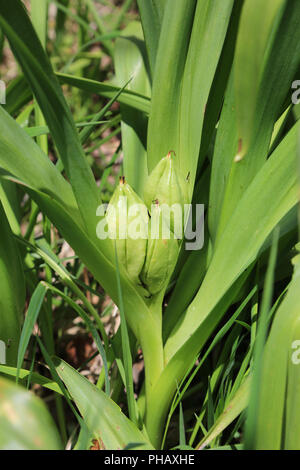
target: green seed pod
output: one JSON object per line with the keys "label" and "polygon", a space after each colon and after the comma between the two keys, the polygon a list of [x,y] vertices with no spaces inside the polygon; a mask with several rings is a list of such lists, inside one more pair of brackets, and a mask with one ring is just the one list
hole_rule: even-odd
{"label": "green seed pod", "polygon": [[[184,217],[184,204],[189,204],[189,187],[188,178],[183,176],[176,167],[170,151],[157,165],[149,176],[146,185],[144,193],[144,199],[147,206],[151,213],[151,207],[154,203],[157,200],[163,211],[163,217],[168,225],[170,220],[170,229],[181,239],[183,231],[174,221],[174,214],[178,214],[177,208],[182,217],[179,221],[183,229]],[[172,206],[176,209],[173,211],[165,212],[166,207],[172,208]]]}
{"label": "green seed pod", "polygon": [[[160,206],[156,203],[152,209],[151,222],[150,222],[146,260],[141,275],[141,280],[149,292],[154,295],[166,288],[170,277],[174,269],[178,255],[179,249],[178,241],[174,237],[173,233],[171,233],[165,223]],[[172,238],[164,238],[165,233],[169,233]]]}
{"label": "green seed pod", "polygon": [[147,246],[148,226],[149,218],[147,208],[123,177],[122,177],[118,186],[114,192],[109,204],[107,208],[106,217],[109,235],[112,240],[116,240],[117,253],[119,265],[124,265],[130,279],[137,284],[141,284],[139,277],[145,261]]}

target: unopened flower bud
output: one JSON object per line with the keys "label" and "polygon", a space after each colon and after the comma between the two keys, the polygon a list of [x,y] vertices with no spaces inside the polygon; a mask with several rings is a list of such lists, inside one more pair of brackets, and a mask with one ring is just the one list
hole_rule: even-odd
{"label": "unopened flower bud", "polygon": [[126,270],[130,279],[137,284],[140,284],[139,276],[144,264],[146,255],[149,217],[147,208],[131,187],[126,183],[124,178],[122,177],[118,186],[114,192],[107,209],[106,217],[108,226],[109,237],[116,241],[116,245],[118,261]]}
{"label": "unopened flower bud", "polygon": [[144,200],[149,210],[151,210],[151,206],[156,200],[163,211],[163,217],[168,225],[169,224],[171,230],[175,233],[178,238],[182,237],[184,226],[184,205],[189,203],[189,187],[188,179],[184,177],[180,171],[176,168],[172,152],[169,152],[166,157],[162,158],[149,176],[146,185],[144,193]]}

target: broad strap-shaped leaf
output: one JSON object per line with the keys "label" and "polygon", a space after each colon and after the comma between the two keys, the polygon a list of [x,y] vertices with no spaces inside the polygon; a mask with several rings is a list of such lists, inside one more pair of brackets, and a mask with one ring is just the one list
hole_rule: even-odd
{"label": "broad strap-shaped leaf", "polygon": [[210,184],[209,204],[208,219],[210,236],[214,245],[220,217],[224,201],[224,196],[232,164],[237,147],[238,139],[234,86],[234,82],[233,71],[231,73],[226,91],[222,110],[218,125],[213,157]]}
{"label": "broad strap-shaped leaf", "polygon": [[196,8],[184,73],[180,98],[179,121],[179,140],[177,149],[181,169],[185,175],[190,174],[191,188],[192,190],[196,175],[203,123],[208,99],[210,91],[214,92],[211,88],[223,46],[234,3],[232,0],[217,0],[213,1],[207,0],[198,0]]}
{"label": "broad strap-shaped leaf", "polygon": [[[124,168],[124,173],[126,180],[135,191],[141,196],[143,195],[144,182],[148,174],[147,169],[147,155],[146,150],[147,130],[148,120],[144,113],[135,110],[128,106],[121,104],[121,111],[122,121],[121,125]],[[116,77],[120,86],[124,85],[132,78],[127,88],[148,96],[152,95],[151,94],[150,82],[147,69],[145,44],[143,40],[143,34],[139,22],[131,22],[122,32],[122,36],[117,39],[116,43],[114,60],[115,58]]]}
{"label": "broad strap-shaped leaf", "polygon": [[15,78],[8,84],[6,96],[6,103],[5,107],[7,112],[13,115],[16,113],[26,104],[32,99],[32,92],[27,83],[23,75],[19,75]]}
{"label": "broad strap-shaped leaf", "polygon": [[259,0],[245,0],[240,23],[235,58],[235,80],[239,136],[241,142],[239,152],[240,159],[244,156],[249,148],[256,119],[255,113],[260,82],[263,70],[264,60],[267,46],[270,39],[271,28],[278,12],[285,2],[285,0],[267,0],[263,2]]}
{"label": "broad strap-shaped leaf", "polygon": [[42,400],[32,394],[32,392],[25,390],[22,386],[17,386],[7,379],[0,378],[0,450],[59,450],[63,448],[55,425],[51,417]]}
{"label": "broad strap-shaped leaf", "polygon": [[20,196],[18,192],[17,185],[14,183],[5,179],[6,178],[0,178],[0,198],[11,228],[14,234],[19,235],[20,233],[20,223],[21,217],[20,200]]}
{"label": "broad strap-shaped leaf", "polygon": [[148,171],[151,172],[158,162],[171,150],[178,151],[179,145],[179,110],[181,86],[189,43],[191,30],[194,18],[194,12],[196,4],[195,0],[174,2],[173,0],[168,0],[165,8],[156,60],[154,77],[153,78],[151,110],[148,129]]}
{"label": "broad strap-shaped leaf", "polygon": [[18,371],[17,376],[17,380],[19,377],[19,371],[23,363],[24,358],[32,333],[34,325],[36,322],[40,312],[47,290],[47,288],[41,283],[39,283],[32,294],[21,333],[18,351],[17,367]]}
{"label": "broad strap-shaped leaf", "polygon": [[102,449],[112,450],[123,449],[129,444],[133,445],[133,449],[139,450],[146,449],[151,450],[153,448],[146,437],[140,431],[122,412],[118,405],[114,402],[103,392],[81,375],[65,362],[57,358],[55,362],[57,372],[65,384],[70,394],[77,406],[90,432],[94,438],[98,440]]}
{"label": "broad strap-shaped leaf", "polygon": [[9,365],[16,365],[18,348],[20,336],[22,319],[22,315],[25,303],[25,284],[22,264],[17,244],[12,232],[1,202],[0,203],[0,236],[1,240],[0,245],[0,329],[1,351],[4,347],[3,343],[5,343],[5,362]]}
{"label": "broad strap-shaped leaf", "polygon": [[[80,89],[90,93],[94,93],[107,98],[113,98],[122,88],[111,84],[100,82],[93,80],[61,73],[55,73],[61,84],[67,84],[71,86],[76,87]],[[150,100],[147,96],[128,90],[124,90],[118,98],[117,101],[130,107],[148,114],[150,113]]]}
{"label": "broad strap-shaped leaf", "polygon": [[[30,8],[31,20],[34,28],[36,32],[42,46],[45,51],[47,42],[47,32],[48,10],[48,2],[41,2],[38,0],[31,0],[30,4]],[[45,120],[43,115],[37,102],[34,102],[34,121],[36,126],[45,126]],[[43,151],[48,155],[48,140],[47,135],[41,135],[37,137],[36,141]]]}
{"label": "broad strap-shaped leaf", "polygon": [[148,55],[152,73],[153,74],[155,67],[156,58],[158,47],[161,28],[164,12],[167,0],[137,0],[143,28],[146,45],[148,51]]}
{"label": "broad strap-shaped leaf", "polygon": [[[227,87],[229,78],[232,74],[232,69],[238,26],[243,3],[241,2],[234,2],[232,9],[222,50],[210,89],[209,95],[205,107],[204,118],[202,130],[200,151],[198,161],[196,185],[200,185],[199,178],[199,173],[202,168],[205,158],[211,159],[212,144],[219,124],[221,110],[224,103],[224,97]],[[220,50],[216,47],[214,52],[218,55]],[[195,191],[192,198],[195,199]],[[202,170],[201,178],[204,172]],[[199,198],[197,201],[202,202]],[[205,53],[202,55],[205,57]],[[222,20],[220,19],[222,25]]]}

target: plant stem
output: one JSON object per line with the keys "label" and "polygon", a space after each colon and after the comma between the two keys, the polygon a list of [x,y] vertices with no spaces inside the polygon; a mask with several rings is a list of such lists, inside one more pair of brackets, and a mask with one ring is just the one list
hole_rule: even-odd
{"label": "plant stem", "polygon": [[152,391],[160,376],[164,368],[164,357],[162,335],[162,296],[160,295],[154,298],[149,307],[153,317],[155,326],[153,329],[153,321],[146,325],[140,325],[139,330],[140,335],[139,335],[143,353],[145,366],[146,403],[146,423],[147,421],[148,407],[151,401]]}
{"label": "plant stem", "polygon": [[166,416],[172,397],[174,390],[164,390],[160,388],[161,394],[158,398],[155,393],[147,403],[146,426],[149,437],[155,449],[159,450],[160,448],[163,433],[163,429]]}

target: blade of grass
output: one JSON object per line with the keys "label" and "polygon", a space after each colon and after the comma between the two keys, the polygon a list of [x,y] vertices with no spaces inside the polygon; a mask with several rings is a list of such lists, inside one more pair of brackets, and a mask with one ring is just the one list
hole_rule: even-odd
{"label": "blade of grass", "polygon": [[105,373],[105,392],[109,397],[110,393],[110,385],[108,373],[108,367],[107,362],[106,353],[103,347],[101,340],[97,331],[91,320],[90,320],[88,316],[82,308],[68,296],[60,290],[49,284],[42,281],[43,285],[48,289],[62,297],[80,316],[83,320],[91,333],[95,342],[103,362]]}
{"label": "blade of grass", "polygon": [[208,0],[199,0],[197,4],[187,57],[184,72],[180,97],[181,98],[179,112],[179,131],[178,154],[180,161],[180,166],[184,175],[190,174],[191,192],[193,188],[196,175],[203,123],[210,91],[221,54],[228,27],[233,6],[233,1],[229,0],[225,1],[221,0],[217,0],[212,2]]}
{"label": "blade of grass", "polygon": [[249,147],[256,118],[255,111],[258,93],[260,77],[262,72],[265,54],[269,39],[272,26],[278,12],[284,4],[284,0],[266,0],[263,4],[258,0],[246,0],[244,4],[239,29],[235,58],[235,81],[237,108],[239,134],[242,144],[239,153],[240,159],[245,155]]}
{"label": "blade of grass", "polygon": [[9,365],[15,365],[17,360],[17,353],[21,330],[22,314],[25,303],[25,283],[22,264],[19,251],[8,221],[0,200],[0,231],[1,235],[0,252],[0,335],[1,341],[5,343],[6,355],[6,363]]}
{"label": "blade of grass", "polygon": [[19,377],[19,372],[22,365],[29,341],[32,334],[33,328],[38,318],[47,290],[43,283],[39,283],[36,288],[30,300],[24,324],[23,325],[18,349],[17,368],[16,383],[18,383]]}
{"label": "blade of grass", "polygon": [[[180,1],[175,4],[173,0],[168,0],[166,4],[164,13],[156,59],[152,90],[151,111],[148,128],[148,171],[151,172],[158,162],[172,149],[178,154],[179,136],[179,110],[181,90],[181,86],[189,43],[191,29],[193,23],[196,1],[192,0],[185,2]],[[181,159],[180,153],[177,157]]]}
{"label": "blade of grass", "polygon": [[[242,135],[238,134],[238,148],[231,157],[230,171],[226,189],[224,194],[220,219],[218,229],[217,240],[221,237],[226,225],[244,192],[263,165],[269,154],[269,148],[275,123],[286,107],[291,103],[285,101],[290,92],[290,85],[300,65],[300,11],[298,7],[298,3],[293,0],[289,2],[283,2],[283,8],[279,7],[279,12],[272,24],[270,36],[267,42],[261,70],[252,72],[257,77],[254,86],[258,89],[252,97],[252,87],[243,92],[248,96],[243,97],[235,92],[235,104],[237,116],[237,127],[240,121],[239,110],[243,109],[250,117],[252,110],[248,111],[248,99],[252,103],[251,107],[255,106],[254,121],[250,123],[247,131],[252,139],[245,143],[245,150]],[[258,7],[253,18],[247,15],[247,21],[253,21],[250,26],[253,30],[252,36],[254,43],[259,42],[259,37],[254,33],[259,27],[260,22],[264,16]],[[234,74],[239,73],[239,79],[242,83],[241,73],[245,78],[245,67],[239,68],[235,63]],[[263,4],[273,9],[278,2],[270,1]],[[249,73],[242,86],[252,80]],[[252,53],[256,61],[257,53],[254,45]],[[250,2],[245,5],[257,6],[259,2]],[[246,102],[247,112],[243,107]],[[262,35],[267,34],[264,28]],[[250,36],[249,32],[244,34]],[[259,50],[260,45],[256,44]]]}
{"label": "blade of grass", "polygon": [[209,430],[203,439],[199,443],[196,447],[197,450],[202,450],[207,446],[227,428],[239,415],[243,411],[247,405],[250,391],[250,381],[248,377],[240,387],[224,411],[214,424]]}

